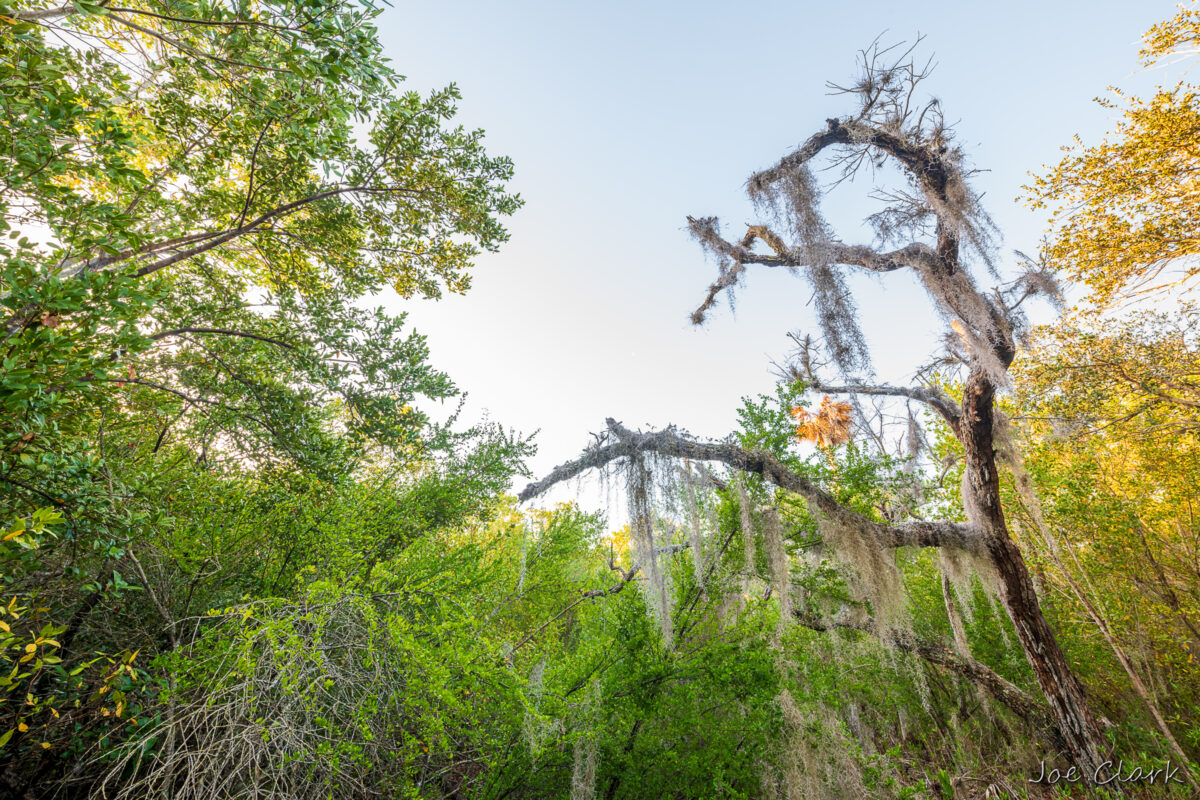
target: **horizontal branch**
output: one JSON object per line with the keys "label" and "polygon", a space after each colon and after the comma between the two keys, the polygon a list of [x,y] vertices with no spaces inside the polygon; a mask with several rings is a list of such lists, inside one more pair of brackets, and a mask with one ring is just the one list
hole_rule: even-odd
{"label": "horizontal branch", "polygon": [[295,349],[292,345],[263,335],[234,330],[198,327],[187,327],[163,331],[151,336],[151,340],[157,341],[167,337],[192,333],[201,333],[222,335],[252,339],[272,344],[287,349]]}
{"label": "horizontal branch", "polygon": [[829,394],[905,397],[922,403],[937,411],[956,431],[961,417],[961,411],[951,398],[938,387],[899,387],[887,385],[848,384],[844,385],[829,385],[822,382],[810,373],[805,379],[811,389]]}
{"label": "horizontal branch", "polygon": [[760,476],[766,481],[804,497],[812,510],[827,518],[852,527],[874,538],[882,548],[903,546],[972,548],[975,539],[969,524],[948,522],[913,522],[896,525],[880,523],[842,505],[831,495],[804,476],[790,470],[771,454],[761,450],[750,451],[728,443],[705,442],[684,438],[671,429],[643,433],[630,431],[610,418],[607,422],[610,435],[615,441],[589,449],[580,458],[558,466],[542,480],[529,484],[517,497],[522,503],[542,494],[555,485],[592,469],[600,468],[611,462],[641,453],[650,453],[699,461],[717,461],[739,471]]}
{"label": "horizontal branch", "polygon": [[40,21],[73,14],[78,13],[78,8],[72,3],[65,3],[63,5],[51,8],[16,12],[11,15],[14,19],[21,21]]}
{"label": "horizontal branch", "polygon": [[79,379],[85,382],[94,382],[115,383],[119,385],[130,384],[143,386],[170,393],[192,405],[200,405],[223,406],[221,402],[204,397],[192,397],[181,391],[171,387],[142,379],[127,377],[103,378],[90,375]]}
{"label": "horizontal branch", "polygon": [[[740,263],[753,263],[776,267],[799,267],[814,266],[812,249],[797,250],[787,247],[779,236],[762,225],[749,226],[746,235],[737,244],[720,237],[710,218],[697,219],[688,216],[689,226],[694,235],[714,250]],[[851,245],[836,241],[829,241],[821,245],[820,255],[825,263],[860,267],[874,272],[883,273],[906,268],[922,269],[937,265],[937,255],[933,248],[923,242],[914,242],[890,251],[882,252],[865,245]],[[772,248],[773,254],[759,253],[751,250],[756,240],[762,240]]]}
{"label": "horizontal branch", "polygon": [[[734,268],[723,270],[718,279],[709,286],[704,300],[692,316],[693,322],[702,322],[708,309],[712,307],[720,293],[735,286],[743,273],[745,264],[758,264],[770,267],[798,268],[815,266],[813,249],[793,249],[788,247],[778,235],[761,225],[750,226],[741,242],[732,242],[719,235],[715,218],[695,218],[688,216],[691,233],[708,249],[734,262]],[[852,245],[831,241],[821,245],[820,259],[824,264],[852,266],[883,274],[909,267],[925,275],[937,267],[938,257],[934,249],[925,243],[915,242],[894,250],[882,252],[864,245]],[[762,240],[772,248],[772,254],[756,252],[752,249],[756,240]]]}
{"label": "horizontal branch", "polygon": [[1057,747],[1061,742],[1061,736],[1049,712],[1042,704],[984,664],[973,659],[960,656],[944,645],[917,637],[910,631],[893,628],[882,628],[870,617],[855,621],[841,619],[827,621],[808,613],[798,611],[793,615],[800,625],[816,631],[828,631],[834,628],[844,628],[868,633],[882,642],[903,651],[917,655],[928,662],[946,669],[980,686],[998,701],[1026,722],[1047,734]]}
{"label": "horizontal branch", "polygon": [[[242,27],[261,29],[281,33],[304,33],[304,28],[297,26],[278,25],[258,20],[244,19],[222,20],[213,20],[194,17],[182,17],[159,13],[150,10],[108,5],[103,1],[96,4],[105,7],[109,13],[130,14],[187,25],[224,28],[228,29]],[[59,6],[43,9],[15,12],[10,16],[21,21],[42,21],[64,16],[71,16],[82,12],[74,2],[69,2]]]}

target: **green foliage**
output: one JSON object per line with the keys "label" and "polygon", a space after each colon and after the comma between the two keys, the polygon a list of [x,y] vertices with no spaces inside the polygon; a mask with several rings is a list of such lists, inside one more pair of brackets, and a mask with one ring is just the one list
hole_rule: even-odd
{"label": "green foliage", "polygon": [[[0,201],[0,513],[0,702],[0,787],[27,785],[34,796],[221,798],[739,798],[962,796],[965,775],[991,797],[1036,765],[1044,735],[944,664],[972,660],[1028,692],[1036,685],[983,574],[947,588],[948,565],[925,550],[858,564],[808,504],[757,479],[668,483],[654,512],[674,613],[667,635],[651,615],[628,536],[572,506],[522,511],[505,493],[533,445],[494,424],[433,423],[425,409],[459,394],[402,316],[368,308],[367,299],[389,287],[406,299],[467,290],[473,257],[507,239],[500,220],[521,204],[506,188],[512,164],[484,152],[481,133],[453,125],[457,89],[407,94],[381,54],[372,2],[160,0],[0,9],[0,178],[7,190]],[[1030,476],[1047,498],[1044,521],[1079,545],[1067,570],[1036,541],[1023,542],[1068,655],[1118,729],[1118,750],[1148,766],[1162,763],[1163,744],[1131,707],[1127,685],[1097,639],[1070,581],[1085,580],[1114,638],[1134,653],[1177,731],[1195,719],[1196,648],[1178,645],[1196,614],[1191,551],[1193,313],[1179,320],[1148,316],[1119,330],[1059,329],[1020,373],[1010,417],[1029,412]],[[799,440],[794,410],[808,407],[803,384],[743,401],[732,441],[770,454],[847,507],[879,522],[962,518],[955,437],[930,431],[942,475],[865,440]],[[894,619],[863,585],[868,568],[893,574],[903,596]],[[1030,531],[1038,522],[1015,483],[1005,486],[1006,510]],[[1049,415],[1109,430],[1086,440],[1056,437]],[[898,633],[949,657],[927,662],[879,633]]]}
{"label": "green foliage", "polygon": [[[1103,107],[1121,112],[1115,128],[1103,142],[1086,146],[1078,136],[1061,161],[1027,188],[1034,208],[1054,207],[1056,227],[1043,253],[1050,265],[1087,284],[1092,293],[1090,300],[1101,307],[1130,296],[1149,293],[1165,294],[1167,287],[1190,284],[1196,275],[1197,240],[1195,234],[1200,207],[1197,203],[1197,155],[1192,145],[1200,132],[1200,99],[1196,85],[1183,79],[1172,86],[1158,86],[1150,99],[1131,97],[1114,88],[1112,100],[1098,100]],[[1143,67],[1151,68],[1195,56],[1200,34],[1200,8],[1181,4],[1175,16],[1150,28],[1140,54]]]}
{"label": "green foliage", "polygon": [[[141,708],[135,690],[139,672],[133,665],[137,651],[111,655],[97,651],[80,658],[70,651],[74,635],[70,625],[54,621],[61,611],[40,587],[4,595],[9,598],[0,608],[0,721],[0,759],[64,746],[79,748],[85,741],[137,723],[136,714]],[[52,528],[62,522],[62,514],[43,507],[34,511],[29,519],[18,519],[0,540],[0,562],[6,590],[21,586],[20,576],[41,566],[37,552],[57,536]],[[133,589],[114,572],[114,591]]]}
{"label": "green foliage", "polygon": [[[512,164],[484,152],[481,133],[452,125],[458,93],[453,86],[425,97],[397,91],[401,80],[381,57],[372,4],[283,2],[223,4],[171,0],[121,5],[78,3],[54,9],[0,7],[0,99],[5,115],[0,173],[6,189],[0,210],[0,291],[5,349],[0,371],[0,511],[20,524],[2,544],[7,673],[0,765],[7,780],[96,780],[135,741],[141,758],[153,758],[164,740],[148,744],[189,675],[188,648],[218,635],[203,632],[206,609],[260,604],[289,609],[324,586],[359,594],[424,591],[407,583],[425,574],[395,560],[409,552],[441,565],[424,579],[469,562],[471,550],[435,561],[428,536],[482,524],[531,445],[495,425],[432,424],[420,404],[457,395],[451,379],[430,366],[425,341],[398,316],[365,307],[362,299],[389,286],[405,298],[466,291],[472,258],[507,238],[499,219],[521,205],[505,188]],[[276,619],[278,631],[304,623],[290,612]]]}
{"label": "green foliage", "polygon": [[1038,332],[1038,346],[1017,374],[1029,473],[1040,490],[1041,508],[1033,508],[1014,490],[1007,497],[1011,512],[1027,532],[1024,543],[1043,585],[1056,590],[1055,614],[1081,632],[1073,653],[1109,717],[1127,722],[1118,731],[1124,745],[1147,752],[1156,749],[1155,735],[1146,730],[1145,703],[1128,701],[1132,678],[1116,653],[1137,654],[1129,664],[1139,679],[1161,687],[1155,697],[1164,717],[1186,747],[1195,747],[1190,721],[1200,700],[1193,688],[1199,682],[1200,631],[1196,625],[1197,576],[1192,566],[1196,528],[1193,511],[1197,464],[1197,417],[1190,401],[1190,372],[1195,359],[1195,309],[1186,304],[1171,314],[1145,312],[1106,322],[1105,326],[1072,318]]}

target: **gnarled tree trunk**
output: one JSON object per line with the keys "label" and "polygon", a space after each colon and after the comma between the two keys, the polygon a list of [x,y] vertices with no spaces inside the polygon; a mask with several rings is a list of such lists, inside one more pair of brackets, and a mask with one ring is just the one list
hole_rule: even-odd
{"label": "gnarled tree trunk", "polygon": [[[860,99],[857,114],[833,120],[774,166],[750,176],[748,194],[782,229],[756,223],[736,242],[723,238],[716,218],[689,218],[690,231],[720,263],[720,271],[691,320],[699,325],[721,294],[743,281],[747,265],[790,268],[810,280],[827,353],[845,376],[867,367],[869,357],[841,271],[852,268],[880,274],[909,269],[921,282],[937,312],[950,321],[949,353],[966,371],[963,399],[958,403],[935,383],[912,387],[872,385],[849,378],[843,385],[827,385],[817,375],[806,338],[794,376],[829,394],[891,396],[924,403],[944,419],[965,450],[966,463],[962,497],[968,523],[879,524],[839,504],[832,496],[761,451],[748,452],[729,445],[700,443],[667,431],[635,435],[610,421],[610,440],[524,490],[522,500],[557,481],[610,460],[646,451],[696,460],[718,460],[803,495],[815,514],[883,548],[903,546],[951,547],[984,559],[994,568],[998,592],[1053,715],[1069,756],[1087,782],[1095,780],[1106,746],[1083,692],[1040,608],[1022,553],[1010,537],[1001,505],[994,424],[996,391],[1007,384],[1007,371],[1016,354],[1015,333],[1022,320],[1017,308],[1030,296],[1057,292],[1053,279],[1034,267],[995,292],[981,292],[964,264],[964,248],[992,267],[994,228],[968,184],[964,153],[952,143],[937,101],[914,106],[914,88],[927,74],[910,60],[882,65],[883,49],[865,51],[863,78],[846,92]],[[835,151],[845,179],[853,176],[860,164],[893,160],[907,174],[910,188],[884,195],[891,203],[871,219],[882,241],[902,242],[892,251],[845,243],[837,238],[818,210],[819,189],[809,164],[826,150]]]}
{"label": "gnarled tree trunk", "polygon": [[972,375],[964,391],[962,425],[959,437],[966,449],[966,468],[963,488],[965,504],[974,517],[972,521],[995,574],[998,593],[1040,687],[1055,716],[1060,733],[1072,759],[1088,779],[1093,779],[1103,761],[1103,738],[1087,703],[1083,689],[1067,662],[1059,644],[1041,610],[1032,581],[1020,550],[1009,534],[1001,503],[994,439],[994,390],[982,376]]}

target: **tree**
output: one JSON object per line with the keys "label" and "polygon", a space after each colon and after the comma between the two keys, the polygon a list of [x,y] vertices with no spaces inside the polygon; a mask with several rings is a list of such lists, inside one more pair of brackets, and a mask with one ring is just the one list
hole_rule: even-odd
{"label": "tree", "polygon": [[1143,311],[1120,317],[1073,313],[1053,325],[1038,328],[1031,338],[1030,361],[1018,370],[1023,395],[1044,414],[1054,416],[1080,436],[1101,435],[1109,439],[1177,438],[1200,428],[1200,356],[1197,333],[1200,329],[1200,309],[1188,302],[1170,313]]}
{"label": "tree", "polygon": [[6,119],[0,171],[4,186],[0,282],[7,352],[1,401],[19,429],[120,387],[140,387],[175,402],[180,411],[163,413],[163,434],[205,417],[207,430],[237,444],[241,453],[313,459],[316,443],[338,449],[318,432],[314,400],[339,399],[350,442],[362,437],[412,447],[427,420],[409,406],[418,394],[441,400],[454,392],[449,380],[426,366],[423,340],[403,334],[402,319],[357,308],[354,301],[390,284],[403,298],[464,291],[469,285],[468,266],[480,248],[494,248],[507,237],[497,218],[520,206],[503,188],[512,164],[484,153],[480,132],[447,126],[458,92],[452,87],[426,97],[396,91],[400,78],[384,64],[371,22],[379,9],[369,4],[283,2],[232,6],[173,1],[116,7],[104,2],[6,11],[1,79]]}
{"label": "tree", "polygon": [[[1144,312],[1124,321],[1073,319],[1036,331],[1035,344],[1016,372],[1013,402],[1028,455],[1030,477],[1047,501],[1044,510],[1016,485],[1005,501],[1021,525],[1026,554],[1037,563],[1044,583],[1054,586],[1073,612],[1101,635],[1174,757],[1186,763],[1187,756],[1168,723],[1185,726],[1186,710],[1194,706],[1187,689],[1197,682],[1188,675],[1200,650],[1200,632],[1195,623],[1196,576],[1192,556],[1195,523],[1191,507],[1197,462],[1195,408],[1188,402],[1196,357],[1194,339],[1195,311],[1189,308],[1177,316]],[[1161,690],[1163,685],[1181,687],[1181,692]]]}
{"label": "tree", "polygon": [[[1055,226],[1043,248],[1043,261],[1089,288],[1081,310],[1035,332],[1032,358],[1018,370],[1021,408],[1029,418],[1026,428],[1042,459],[1042,474],[1075,512],[1075,530],[1056,532],[1036,508],[1027,510],[1036,547],[1117,658],[1137,696],[1178,758],[1185,756],[1133,653],[1145,649],[1144,636],[1129,637],[1121,622],[1129,617],[1105,610],[1117,597],[1141,616],[1165,604],[1169,626],[1183,624],[1190,658],[1198,640],[1185,605],[1191,573],[1170,570],[1171,553],[1187,549],[1185,533],[1190,527],[1190,488],[1182,504],[1174,488],[1191,473],[1198,397],[1195,305],[1189,302],[1175,309],[1116,313],[1119,302],[1137,297],[1161,300],[1182,296],[1200,270],[1198,183],[1200,104],[1195,85],[1182,80],[1144,100],[1113,89],[1114,99],[1098,101],[1122,114],[1114,132],[1100,144],[1087,146],[1078,138],[1061,161],[1026,189],[1035,208],[1055,207]],[[1144,67],[1167,66],[1195,55],[1200,41],[1200,8],[1193,3],[1146,32],[1140,55]],[[1107,565],[1123,562],[1149,570],[1127,569],[1118,584],[1099,591]],[[1083,533],[1097,559],[1079,557],[1070,538]],[[1114,526],[1096,524],[1088,507],[1109,508]],[[1171,655],[1155,654],[1155,665],[1175,660],[1183,651],[1175,646]],[[1087,506],[1068,500],[1083,490],[1090,498]],[[1048,419],[1059,436],[1044,435]],[[1129,596],[1130,580],[1139,591]]]}
{"label": "tree", "polygon": [[[691,319],[700,324],[719,296],[741,283],[750,264],[793,270],[812,284],[827,352],[844,376],[868,367],[868,355],[840,269],[862,269],[879,275],[906,269],[918,277],[937,312],[950,320],[949,355],[964,373],[961,399],[955,399],[934,382],[908,388],[874,384],[850,378],[837,384],[820,377],[811,342],[802,347],[793,371],[813,389],[829,394],[894,397],[925,404],[948,426],[966,454],[962,495],[966,522],[881,522],[840,502],[831,491],[763,450],[695,440],[671,429],[636,434],[610,420],[605,437],[582,456],[526,488],[520,497],[530,498],[556,482],[622,458],[636,466],[647,455],[720,462],[802,496],[827,538],[850,535],[868,543],[875,552],[904,547],[932,547],[981,562],[993,572],[996,588],[1072,760],[1090,780],[1104,759],[1105,743],[1082,689],[1042,612],[1022,554],[1010,535],[1001,502],[999,468],[1021,469],[996,408],[996,394],[1008,384],[1007,371],[1017,353],[1023,301],[1036,294],[1053,295],[1057,287],[1046,273],[1034,267],[990,295],[980,290],[968,269],[968,254],[991,267],[993,229],[969,184],[964,152],[953,143],[936,100],[918,104],[915,90],[928,73],[911,59],[911,49],[897,59],[886,49],[874,47],[863,53],[863,77],[844,91],[859,100],[857,112],[833,120],[774,166],[750,176],[748,194],[768,216],[767,223],[751,225],[742,239],[725,239],[715,218],[688,218],[692,234],[720,263],[720,273]],[[819,189],[810,165],[829,150],[847,179],[863,164],[897,163],[910,185],[887,195],[891,202],[871,219],[880,240],[890,250],[841,242],[819,213]]]}
{"label": "tree", "polygon": [[[44,535],[15,537],[0,550],[4,603],[23,610],[3,648],[18,663],[27,641],[46,640],[37,671],[14,670],[4,697],[29,698],[30,720],[20,702],[0,707],[0,792],[74,772],[84,782],[95,774],[61,757],[119,741],[129,727],[104,708],[93,674],[111,653],[120,678],[145,686],[173,680],[171,670],[139,667],[184,645],[179,619],[247,597],[294,599],[319,566],[349,587],[371,586],[397,554],[425,536],[484,517],[531,446],[494,425],[432,424],[422,405],[458,395],[451,379],[430,365],[424,338],[406,329],[404,317],[365,307],[364,298],[389,286],[406,299],[467,290],[474,255],[507,239],[501,219],[521,204],[505,187],[512,163],[485,152],[481,133],[453,125],[457,89],[407,94],[381,54],[372,2],[152,0],[119,4],[105,0],[40,7],[0,3],[0,232],[0,342],[0,511],[7,526],[55,519]],[[321,527],[335,509],[364,495],[377,498],[378,515],[359,523],[372,504],[353,505],[334,531]],[[352,532],[360,553],[334,552],[326,540]]]}
{"label": "tree", "polygon": [[[1196,256],[1200,254],[1200,204],[1195,200],[1200,189],[1200,99],[1195,86],[1182,81],[1170,88],[1159,88],[1150,100],[1126,96],[1114,88],[1115,99],[1098,101],[1107,108],[1122,108],[1122,116],[1111,138],[1097,145],[1085,146],[1080,138],[1061,161],[1027,188],[1035,208],[1056,207],[1057,226],[1046,249],[1048,264],[1091,287],[1094,302],[1102,306],[1118,298],[1163,288],[1159,278],[1168,266],[1179,267],[1182,275],[1170,284],[1184,284],[1200,272]],[[1196,54],[1200,39],[1200,8],[1194,4],[1147,31],[1140,54],[1144,67]]]}
{"label": "tree", "polygon": [[423,338],[404,330],[404,317],[361,308],[357,300],[390,284],[403,298],[466,291],[471,258],[507,238],[499,219],[521,203],[503,189],[512,164],[484,153],[480,132],[449,126],[458,92],[452,87],[427,97],[395,91],[401,79],[384,63],[371,21],[380,9],[370,4],[274,2],[230,6],[186,1],[115,6],[105,2],[4,10],[0,70],[6,120],[0,165],[0,229],[10,234],[0,246],[0,289],[6,350],[0,382],[4,480],[19,513],[47,502],[97,509],[97,496],[127,476],[102,466],[116,418],[145,431],[137,455],[160,462],[178,440],[202,463],[300,464],[329,478],[349,472],[374,447],[409,460],[459,446],[446,428],[431,427],[415,401],[453,397],[453,383],[429,365]]}

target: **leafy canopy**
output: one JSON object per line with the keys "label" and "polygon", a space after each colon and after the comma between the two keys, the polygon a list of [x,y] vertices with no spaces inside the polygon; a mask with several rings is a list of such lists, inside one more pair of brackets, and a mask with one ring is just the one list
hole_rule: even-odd
{"label": "leafy canopy", "polygon": [[[1152,290],[1169,264],[1183,273],[1171,283],[1184,283],[1200,273],[1200,237],[1196,236],[1200,226],[1200,150],[1200,97],[1194,85],[1181,81],[1169,89],[1160,87],[1149,100],[1127,96],[1114,88],[1115,99],[1097,101],[1107,108],[1120,109],[1123,115],[1109,138],[1097,145],[1085,146],[1080,138],[1056,166],[1027,187],[1034,208],[1056,207],[1056,227],[1046,252],[1049,263],[1092,288],[1095,303],[1106,304],[1126,293]],[[1195,54],[1200,37],[1200,8],[1193,4],[1147,32],[1140,55],[1144,66],[1151,67],[1167,59]]]}
{"label": "leafy canopy", "polygon": [[356,301],[389,285],[405,298],[466,291],[472,257],[507,238],[498,218],[519,208],[520,199],[504,190],[511,163],[485,154],[481,133],[450,125],[458,93],[453,86],[425,97],[396,91],[402,78],[386,65],[372,22],[380,10],[371,3],[264,2],[227,4],[168,0],[121,5],[79,3],[44,9],[1,8],[0,79],[5,126],[0,144],[0,233],[0,287],[6,347],[0,393],[8,437],[42,436],[26,453],[47,449],[49,429],[117,410],[145,412],[160,431],[155,453],[174,436],[193,432],[206,454],[227,453],[267,463],[290,461],[327,471],[344,468],[374,443],[416,454],[431,442],[427,418],[412,405],[417,396],[443,400],[457,392],[447,377],[429,367],[423,338],[404,332],[402,316],[364,310]]}

